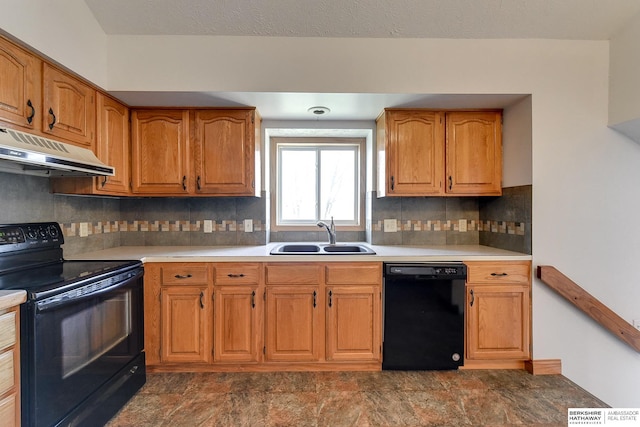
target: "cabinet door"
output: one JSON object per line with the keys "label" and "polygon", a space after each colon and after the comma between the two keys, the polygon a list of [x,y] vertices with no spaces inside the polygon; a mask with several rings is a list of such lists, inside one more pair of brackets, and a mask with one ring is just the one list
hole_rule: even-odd
{"label": "cabinet door", "polygon": [[256,175],[255,110],[238,109],[240,110],[196,110],[193,114],[195,172],[196,178],[196,192],[201,193],[220,195],[242,195],[249,196],[256,195]]}
{"label": "cabinet door", "polygon": [[381,298],[379,286],[332,286],[327,289],[327,306],[326,313],[327,333],[326,354],[327,360],[342,361],[379,361],[381,354]]}
{"label": "cabinet door", "polygon": [[130,157],[129,122],[129,109],[118,102],[98,92],[97,97],[98,104],[97,121],[98,133],[97,137],[96,150],[98,158],[107,164],[115,168],[115,176],[101,177],[95,179],[97,192],[109,194],[130,194]]}
{"label": "cabinet door", "polygon": [[501,195],[502,166],[501,112],[453,112],[446,114],[446,172],[447,176],[446,193],[456,195]]}
{"label": "cabinet door", "polygon": [[266,361],[319,361],[322,351],[322,344],[324,337],[321,329],[323,320],[320,314],[322,307],[319,300],[318,286],[311,286],[300,285],[296,286],[268,286],[266,290]]}
{"label": "cabinet door", "polygon": [[161,362],[209,362],[210,344],[207,318],[210,319],[210,297],[208,288],[204,286],[169,286],[161,288]]}
{"label": "cabinet door", "polygon": [[96,91],[92,88],[71,76],[45,63],[43,67],[43,104],[44,110],[43,114],[42,131],[47,134],[65,139],[71,143],[94,151],[95,145],[96,111]]}
{"label": "cabinet door", "polygon": [[262,334],[262,311],[261,306],[262,296],[259,292],[258,286],[214,286],[214,339],[213,352],[214,362],[257,362],[259,358],[259,352]]}
{"label": "cabinet door", "polygon": [[520,359],[525,360],[530,359],[530,298],[528,285],[509,284],[497,285],[474,285],[470,283],[467,286],[467,358],[478,360]]}
{"label": "cabinet door", "polygon": [[392,110],[386,112],[386,178],[385,186],[387,195],[410,196],[436,195],[443,193],[444,165],[444,126],[442,113],[437,112]]}
{"label": "cabinet door", "polygon": [[191,183],[189,181],[189,134],[188,111],[184,110],[133,110],[132,116],[132,193],[147,194],[188,194]]}
{"label": "cabinet door", "polygon": [[41,98],[41,61],[8,41],[0,37],[0,121],[31,130],[40,130]]}

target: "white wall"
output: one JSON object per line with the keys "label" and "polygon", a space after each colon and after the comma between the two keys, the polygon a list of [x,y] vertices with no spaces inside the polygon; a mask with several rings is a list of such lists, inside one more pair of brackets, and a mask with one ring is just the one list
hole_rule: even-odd
{"label": "white wall", "polygon": [[[199,37],[110,37],[108,41],[109,90],[366,92],[383,93],[508,93],[531,94],[533,177],[533,264],[553,264],[627,319],[640,318],[637,302],[640,298],[640,271],[635,264],[640,255],[639,187],[640,179],[640,146],[607,128],[609,43],[601,42],[525,40],[484,40],[322,39]],[[536,359],[561,358],[565,375],[612,406],[640,407],[640,356],[569,306],[536,280],[533,291],[533,354]]]}
{"label": "white wall", "polygon": [[104,88],[107,84],[107,37],[83,0],[44,1],[32,0],[0,0],[0,32],[5,32],[99,86]]}
{"label": "white wall", "polygon": [[640,143],[640,29],[640,14],[637,14],[628,25],[623,28],[611,39],[610,58],[610,84],[609,107],[609,125]]}
{"label": "white wall", "polygon": [[503,127],[502,131],[503,149],[503,187],[511,187],[532,184],[532,100],[530,95],[503,109]]}

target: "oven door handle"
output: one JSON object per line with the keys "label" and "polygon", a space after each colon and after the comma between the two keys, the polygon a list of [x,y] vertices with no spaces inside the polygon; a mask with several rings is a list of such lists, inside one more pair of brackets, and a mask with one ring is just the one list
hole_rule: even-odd
{"label": "oven door handle", "polygon": [[[92,285],[86,285],[77,289],[71,290],[58,295],[52,296],[36,302],[36,306],[37,312],[44,312],[64,305],[77,303],[90,298],[113,291],[124,286],[128,285],[133,281],[142,276],[142,273],[137,272],[111,285],[106,284],[102,287],[95,288],[96,284]],[[86,292],[82,291],[88,288],[94,288]],[[107,281],[114,278],[106,279],[104,280]]]}

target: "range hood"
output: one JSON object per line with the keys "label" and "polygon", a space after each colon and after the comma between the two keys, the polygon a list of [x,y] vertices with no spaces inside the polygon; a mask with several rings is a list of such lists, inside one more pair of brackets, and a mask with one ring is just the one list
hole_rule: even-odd
{"label": "range hood", "polygon": [[0,171],[52,177],[69,176],[113,176],[115,172],[114,168],[103,163],[90,150],[39,136],[11,129],[0,127]]}

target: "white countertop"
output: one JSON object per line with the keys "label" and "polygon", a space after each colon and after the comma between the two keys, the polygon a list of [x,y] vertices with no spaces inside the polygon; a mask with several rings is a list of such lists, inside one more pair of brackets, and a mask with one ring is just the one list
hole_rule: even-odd
{"label": "white countertop", "polygon": [[145,262],[257,262],[324,261],[397,261],[478,261],[501,260],[532,260],[531,255],[478,245],[416,246],[384,246],[364,244],[375,251],[376,255],[319,255],[315,254],[305,255],[269,255],[270,250],[281,242],[264,245],[255,246],[122,246],[88,253],[72,255],[64,258],[71,260],[87,260],[91,259],[108,260],[128,260],[133,259]]}

